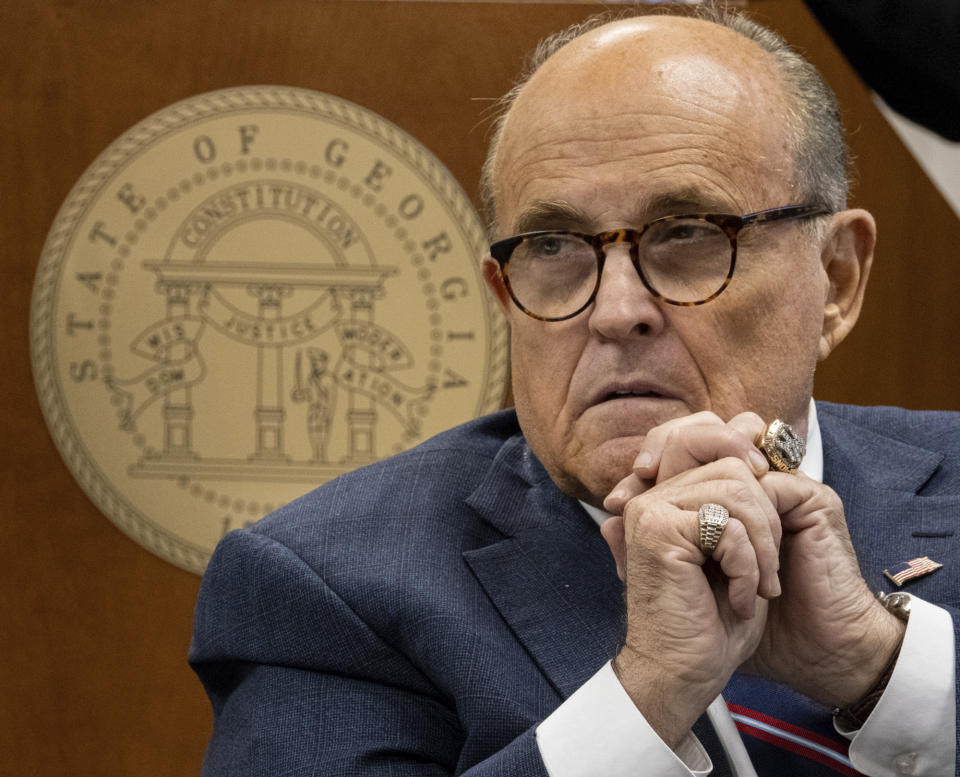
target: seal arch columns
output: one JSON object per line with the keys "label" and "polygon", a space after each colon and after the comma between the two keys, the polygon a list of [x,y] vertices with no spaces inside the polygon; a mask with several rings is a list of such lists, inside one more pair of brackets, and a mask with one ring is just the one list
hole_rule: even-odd
{"label": "seal arch columns", "polygon": [[[218,460],[221,475],[227,475],[231,463],[249,471],[249,463],[278,464],[290,461],[285,444],[285,397],[284,348],[310,342],[342,319],[344,301],[348,302],[350,324],[373,324],[375,300],[384,296],[384,280],[398,271],[393,267],[379,266],[359,226],[339,206],[309,186],[284,181],[260,180],[220,189],[195,207],[174,234],[162,261],[143,261],[143,267],[157,275],[156,289],[166,295],[166,319],[140,335],[158,366],[136,381],[154,386],[146,396],[163,395],[163,452],[145,457],[139,465],[142,474],[160,474],[168,463],[180,462],[190,470],[189,462],[200,458],[193,444],[195,408],[191,397],[192,387],[218,368],[202,355],[199,341],[206,325],[256,352],[256,400],[252,413],[255,423],[253,449],[246,460]],[[348,464],[374,461],[373,435],[377,417],[374,399],[347,385],[349,408],[347,414]],[[371,354],[358,350],[349,356],[358,367],[375,367]],[[144,402],[130,409],[134,418]],[[257,309],[248,309],[251,296]]]}
{"label": "seal arch columns", "polygon": [[[167,328],[178,331],[178,324],[198,318],[239,341],[256,348],[257,377],[256,432],[251,461],[282,461],[287,458],[284,449],[284,375],[282,353],[284,347],[311,339],[339,319],[339,299],[349,299],[351,323],[372,322],[374,301],[383,294],[384,280],[397,271],[392,266],[351,267],[304,263],[275,265],[239,263],[146,262],[144,266],[156,272],[159,286],[167,295]],[[189,446],[193,416],[189,385],[167,392],[164,409],[164,439],[174,442],[164,450],[164,458],[197,458]],[[373,426],[377,418],[372,399],[351,391],[348,418],[351,462],[373,458]],[[245,314],[216,295],[219,290],[242,289],[257,300],[257,315]],[[175,343],[163,352],[167,368],[186,359],[200,357],[195,340]],[[310,291],[316,299],[309,308],[284,317],[283,300],[294,292]]]}
{"label": "seal arch columns", "polygon": [[[349,453],[347,459],[348,463],[358,465],[369,463],[375,460],[374,438],[376,418],[375,400],[371,397],[362,395],[355,391],[349,391],[349,407],[347,413]],[[355,286],[347,290],[347,297],[350,301],[350,324],[373,324],[374,301],[378,293],[382,296],[382,287],[375,289]],[[372,366],[373,360],[371,354],[361,351],[352,356],[360,366]]]}

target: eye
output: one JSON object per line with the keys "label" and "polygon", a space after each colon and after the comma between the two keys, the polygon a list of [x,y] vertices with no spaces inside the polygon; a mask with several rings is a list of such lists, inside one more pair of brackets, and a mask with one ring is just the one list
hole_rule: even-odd
{"label": "eye", "polygon": [[641,242],[642,249],[649,251],[678,250],[686,252],[703,248],[717,246],[721,247],[728,241],[722,229],[710,222],[697,218],[667,218],[652,223],[644,233]]}
{"label": "eye", "polygon": [[570,253],[573,248],[579,241],[569,236],[554,234],[533,237],[525,242],[524,247],[526,251],[531,257],[540,258],[551,258],[562,257]]}
{"label": "eye", "polygon": [[708,223],[697,220],[682,220],[665,224],[663,228],[658,231],[657,238],[662,241],[693,241],[713,237],[717,232],[717,228]]}

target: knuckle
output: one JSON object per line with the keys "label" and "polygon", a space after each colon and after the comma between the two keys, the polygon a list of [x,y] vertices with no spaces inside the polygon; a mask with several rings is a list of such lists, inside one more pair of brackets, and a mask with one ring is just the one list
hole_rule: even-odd
{"label": "knuckle", "polygon": [[[730,479],[723,482],[721,486],[727,498],[731,499],[734,503],[741,504],[754,502],[753,494],[747,483],[740,479]],[[731,467],[742,468],[744,472],[748,472],[746,466],[739,459],[731,460]]]}
{"label": "knuckle", "polygon": [[762,428],[767,424],[762,417],[756,413],[751,411],[747,411],[738,415],[737,418],[741,421],[744,428]]}
{"label": "knuckle", "polygon": [[665,447],[671,447],[677,444],[677,443],[682,437],[683,428],[673,428],[665,431],[664,438]]}
{"label": "knuckle", "polygon": [[624,506],[622,513],[625,522],[628,526],[640,518],[644,509],[644,495],[639,495],[629,500]]}
{"label": "knuckle", "polygon": [[745,462],[740,458],[736,456],[726,456],[719,460],[723,463],[725,469],[731,476],[740,480],[755,479],[751,470]]}
{"label": "knuckle", "polygon": [[732,543],[738,545],[749,544],[749,537],[745,527],[742,522],[738,519],[731,517],[724,532],[724,537],[729,539]]}
{"label": "knuckle", "polygon": [[669,427],[662,425],[648,431],[644,439],[643,446],[643,450],[654,452],[658,452],[663,450],[667,438],[671,431]]}
{"label": "knuckle", "polygon": [[719,556],[723,568],[730,573],[735,573],[738,578],[743,578],[753,580],[755,585],[759,582],[760,572],[756,552],[751,543],[746,529],[736,519],[731,519],[718,546]]}
{"label": "knuckle", "polygon": [[632,498],[626,505],[623,512],[624,521],[628,527],[633,526],[640,522],[650,522],[660,512],[657,508],[657,504],[660,502],[659,495],[646,492]]}
{"label": "knuckle", "polygon": [[829,509],[840,512],[842,513],[843,509],[842,501],[837,493],[828,487],[823,487],[823,496]]}

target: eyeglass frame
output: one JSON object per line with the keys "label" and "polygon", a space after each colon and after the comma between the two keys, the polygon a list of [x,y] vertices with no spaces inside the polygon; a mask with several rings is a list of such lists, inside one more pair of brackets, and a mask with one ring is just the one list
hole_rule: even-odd
{"label": "eyeglass frame", "polygon": [[[833,211],[818,205],[787,205],[739,216],[728,214],[680,214],[661,217],[635,229],[623,228],[592,234],[566,230],[541,230],[523,233],[494,242],[489,247],[490,256],[497,262],[507,290],[515,305],[527,315],[540,321],[551,322],[567,320],[578,315],[593,303],[599,290],[606,255],[605,246],[617,243],[629,243],[631,261],[644,286],[658,300],[676,306],[693,307],[705,304],[717,298],[731,283],[736,264],[737,252],[737,235],[746,227],[770,222],[830,215]],[[645,275],[639,261],[639,242],[643,234],[653,225],[675,220],[694,219],[710,223],[721,228],[727,236],[731,247],[730,264],[726,277],[718,289],[703,300],[690,302],[670,299],[652,287]],[[546,235],[564,235],[580,238],[594,249],[597,260],[596,283],[586,302],[575,311],[564,316],[548,317],[533,313],[518,300],[510,284],[508,266],[514,250],[526,240]]]}

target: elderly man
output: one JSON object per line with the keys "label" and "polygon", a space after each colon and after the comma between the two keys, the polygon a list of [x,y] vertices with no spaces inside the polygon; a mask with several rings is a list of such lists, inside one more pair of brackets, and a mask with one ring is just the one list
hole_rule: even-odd
{"label": "elderly man", "polygon": [[191,658],[212,699],[216,719],[205,774],[420,775],[953,774],[956,766],[955,611],[960,586],[950,566],[910,582],[910,597],[873,595],[894,588],[882,575],[899,560],[950,554],[960,505],[960,420],[955,416],[812,403],[813,372],[850,330],[859,314],[876,232],[869,213],[845,209],[845,159],[836,106],[815,71],[771,33],[739,17],[716,16],[713,21],[677,16],[640,17],[581,27],[543,46],[532,74],[511,94],[484,173],[495,234],[484,275],[511,325],[515,408],[452,430],[402,455],[343,477],[221,543],[204,579]]}

